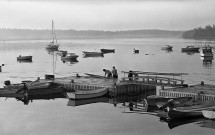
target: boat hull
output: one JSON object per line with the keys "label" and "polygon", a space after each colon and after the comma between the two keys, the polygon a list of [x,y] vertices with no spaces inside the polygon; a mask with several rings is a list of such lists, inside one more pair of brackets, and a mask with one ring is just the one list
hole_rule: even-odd
{"label": "boat hull", "polygon": [[213,110],[202,110],[202,113],[205,118],[211,119],[215,119],[215,111]]}
{"label": "boat hull", "polygon": [[79,57],[77,56],[68,56],[60,58],[64,61],[77,59]]}
{"label": "boat hull", "polygon": [[100,97],[106,95],[108,92],[108,88],[100,88],[102,89],[88,90],[86,91],[78,90],[74,92],[67,92],[67,94],[68,98],[73,99],[87,99],[91,98]]}
{"label": "boat hull", "polygon": [[182,110],[178,111],[180,110],[175,110],[171,109],[170,111],[169,109],[168,116],[169,118],[173,119],[177,119],[190,118],[199,117],[203,117],[203,115],[201,111],[186,111]]}
{"label": "boat hull", "polygon": [[115,49],[101,49],[100,48],[101,52],[106,53],[115,53]]}
{"label": "boat hull", "polygon": [[102,58],[104,53],[102,52],[89,52],[83,51],[84,56],[93,56],[91,57],[96,56],[102,56]]}
{"label": "boat hull", "polygon": [[27,60],[32,61],[32,56],[21,56],[17,57],[18,62],[19,61],[23,60]]}

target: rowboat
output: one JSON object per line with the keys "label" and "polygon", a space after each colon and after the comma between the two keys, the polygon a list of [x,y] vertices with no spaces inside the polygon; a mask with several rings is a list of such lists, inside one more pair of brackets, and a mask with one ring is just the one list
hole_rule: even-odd
{"label": "rowboat", "polygon": [[24,60],[31,60],[32,62],[32,56],[21,56],[20,54],[18,58],[17,56],[17,60],[19,61]]}
{"label": "rowboat", "polygon": [[81,99],[77,100],[73,99],[69,99],[68,104],[67,102],[67,106],[75,106],[73,107],[78,106],[89,104],[98,103],[108,103],[109,102],[109,98],[107,96],[103,96],[101,97],[91,98],[85,99]]}
{"label": "rowboat", "polygon": [[191,106],[179,107],[172,109],[169,110],[168,115],[171,118],[180,118],[195,117],[203,117],[202,109],[203,110],[207,110],[213,108],[214,108],[215,104],[215,102],[213,101],[203,101],[199,102],[192,102],[194,103],[189,105]]}
{"label": "rowboat", "polygon": [[115,49],[101,49],[100,48],[101,52],[106,53],[115,53]]}
{"label": "rowboat", "polygon": [[24,96],[24,95],[26,91],[29,96],[32,95],[42,95],[49,94],[60,93],[65,91],[65,88],[62,87],[55,83],[51,82],[25,82],[27,83],[12,84],[5,86],[0,91],[0,96],[7,97],[20,97]]}
{"label": "rowboat", "polygon": [[97,56],[103,56],[104,53],[102,52],[93,52],[83,51],[84,56],[92,56],[90,57]]}
{"label": "rowboat", "polygon": [[206,118],[211,119],[215,119],[215,109],[210,109],[212,110],[202,110],[203,116]]}
{"label": "rowboat", "polygon": [[187,110],[178,110],[170,109],[168,112],[168,117],[171,119],[179,119],[190,118],[199,117],[203,117],[203,115],[201,111]]}
{"label": "rowboat", "polygon": [[73,92],[67,92],[67,94],[68,98],[75,99],[87,99],[91,98],[100,97],[106,95],[108,92],[108,88],[99,88],[101,89],[87,90],[76,90]]}

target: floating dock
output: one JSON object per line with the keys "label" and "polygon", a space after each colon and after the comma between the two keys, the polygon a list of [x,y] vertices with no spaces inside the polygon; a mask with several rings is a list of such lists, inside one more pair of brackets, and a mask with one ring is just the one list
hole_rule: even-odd
{"label": "floating dock", "polygon": [[197,100],[206,101],[211,101],[215,100],[215,85],[203,84],[204,85],[200,84],[197,84],[199,85],[188,86],[190,87],[176,88],[171,88],[163,90],[157,90],[157,94],[160,96],[175,97],[193,97]]}

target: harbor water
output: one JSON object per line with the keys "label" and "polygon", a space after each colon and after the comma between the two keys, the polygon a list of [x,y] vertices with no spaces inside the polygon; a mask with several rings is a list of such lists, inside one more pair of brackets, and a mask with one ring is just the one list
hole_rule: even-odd
{"label": "harbor water", "polygon": [[[119,79],[125,75],[120,71],[128,71],[130,70],[148,72],[183,73],[189,73],[181,77],[188,85],[199,84],[202,80],[206,84],[215,84],[215,67],[214,60],[201,59],[200,53],[182,53],[181,48],[191,45],[201,47],[208,43],[215,48],[213,41],[197,40],[191,40],[176,38],[119,38],[114,39],[81,39],[59,40],[60,46],[60,50],[65,50],[69,52],[79,54],[77,61],[69,61],[65,62],[61,61],[61,57],[49,51],[45,50],[45,45],[50,41],[42,40],[38,40],[10,41],[0,42],[0,62],[2,70],[0,73],[0,87],[4,87],[4,81],[9,80],[13,83],[19,83],[24,80],[36,80],[37,77],[44,78],[46,74],[54,74],[56,78],[70,76],[78,74],[83,75],[87,73],[100,75],[104,75],[103,68],[111,70],[114,65],[118,71]],[[27,134],[45,134],[56,135],[60,134],[95,135],[99,135],[103,134],[108,135],[128,135],[132,134],[137,135],[142,134],[161,135],[172,134],[176,135],[180,134],[187,135],[214,134],[215,128],[215,122],[208,120],[192,122],[170,129],[168,123],[160,121],[159,117],[147,114],[133,113],[125,113],[130,110],[123,106],[123,101],[126,102],[130,97],[122,97],[114,99],[103,98],[98,100],[98,102],[86,101],[80,105],[76,105],[78,102],[70,100],[60,95],[57,95],[49,98],[42,98],[39,100],[33,100],[26,105],[14,98],[0,98],[0,126],[1,134],[18,134],[22,135]],[[84,57],[82,51],[100,51],[101,48],[115,49],[115,53],[110,53],[106,54],[102,57]],[[17,61],[18,55],[33,55],[32,61]],[[165,51],[160,49],[167,44],[172,45],[173,51]],[[142,95],[143,98],[154,93],[149,91]],[[139,54],[132,54],[134,48],[139,50]]]}

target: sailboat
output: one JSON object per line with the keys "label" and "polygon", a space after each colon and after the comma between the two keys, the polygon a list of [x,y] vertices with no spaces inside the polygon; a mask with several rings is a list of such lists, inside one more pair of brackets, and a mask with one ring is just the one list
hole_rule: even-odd
{"label": "sailboat", "polygon": [[59,46],[58,41],[57,43],[56,33],[55,35],[54,23],[52,19],[52,40],[47,46],[46,44],[46,49],[58,50]]}

